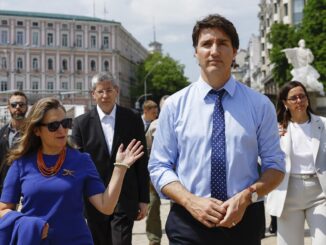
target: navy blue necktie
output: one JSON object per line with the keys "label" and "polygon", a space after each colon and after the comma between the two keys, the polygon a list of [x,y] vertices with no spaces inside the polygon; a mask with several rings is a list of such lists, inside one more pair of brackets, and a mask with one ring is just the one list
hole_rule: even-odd
{"label": "navy blue necktie", "polygon": [[213,126],[211,140],[211,145],[212,149],[211,154],[211,197],[224,201],[227,200],[226,170],[226,157],[225,134],[225,129],[224,110],[222,104],[222,98],[225,91],[224,89],[217,91],[212,89],[209,93],[213,94],[216,99],[213,114]]}

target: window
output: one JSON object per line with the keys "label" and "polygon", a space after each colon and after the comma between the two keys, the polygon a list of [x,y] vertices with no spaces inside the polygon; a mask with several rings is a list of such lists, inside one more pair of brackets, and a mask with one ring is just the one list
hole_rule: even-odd
{"label": "window", "polygon": [[53,28],[53,23],[49,23],[47,24],[48,28]]}
{"label": "window", "polygon": [[83,47],[82,36],[81,34],[77,34],[76,37],[76,47],[81,48]]}
{"label": "window", "polygon": [[53,70],[53,59],[49,58],[47,64],[48,62],[48,70]]}
{"label": "window", "polygon": [[64,33],[63,35],[62,33],[62,47],[68,47],[68,34]]}
{"label": "window", "polygon": [[288,5],[286,2],[284,5],[284,16],[288,16]]}
{"label": "window", "polygon": [[82,26],[80,25],[76,25],[76,29],[79,30],[83,29],[82,28]]}
{"label": "window", "polygon": [[62,62],[62,70],[66,71],[68,68],[68,63],[66,59],[63,59]]}
{"label": "window", "polygon": [[274,13],[277,13],[278,12],[277,3],[274,3]]}
{"label": "window", "polygon": [[61,89],[66,90],[68,90],[68,83],[65,81],[64,80],[61,84]]}
{"label": "window", "polygon": [[91,71],[96,71],[96,62],[93,60],[91,60]]}
{"label": "window", "polygon": [[49,46],[53,46],[53,33],[48,33],[47,36],[47,45]]}
{"label": "window", "polygon": [[82,82],[77,82],[76,85],[76,89],[78,90],[82,90]]}
{"label": "window", "polygon": [[35,46],[39,46],[39,33],[36,31],[32,33],[32,45]]}
{"label": "window", "polygon": [[97,30],[96,29],[96,26],[91,26],[90,30],[91,29],[93,31]]}
{"label": "window", "polygon": [[90,47],[92,48],[96,48],[96,36],[95,35],[91,35],[91,40]]}
{"label": "window", "polygon": [[104,71],[109,71],[109,63],[106,59],[104,62]]}
{"label": "window", "polygon": [[17,26],[23,26],[23,21],[17,21]]}
{"label": "window", "polygon": [[103,48],[107,49],[108,47],[109,49],[109,37],[108,36],[104,36],[103,39]]}
{"label": "window", "polygon": [[50,90],[54,90],[54,83],[52,81],[48,81],[50,82],[47,82],[47,89]]}
{"label": "window", "polygon": [[37,58],[33,58],[32,63],[32,68],[35,70],[39,68],[38,65],[38,59]]}
{"label": "window", "polygon": [[62,29],[68,29],[68,25],[66,24],[62,24]]}
{"label": "window", "polygon": [[23,82],[21,81],[17,81],[16,86],[17,90],[23,90]]}
{"label": "window", "polygon": [[32,81],[32,90],[38,90],[39,88],[39,82],[37,81]]}
{"label": "window", "polygon": [[82,61],[81,60],[77,60],[77,71],[81,71],[82,69]]}
{"label": "window", "polygon": [[1,91],[5,91],[8,90],[7,83],[6,81],[1,81]]}
{"label": "window", "polygon": [[7,68],[7,64],[6,59],[7,58],[3,57],[1,59],[1,67],[2,69],[6,69]]}
{"label": "window", "polygon": [[23,61],[21,57],[18,57],[16,66],[18,66],[15,68],[19,69],[23,69]]}
{"label": "window", "polygon": [[38,27],[38,22],[33,22],[32,25],[34,27]]}
{"label": "window", "polygon": [[1,36],[1,40],[0,38],[1,44],[8,44],[8,31],[6,30],[1,30],[0,34]]}
{"label": "window", "polygon": [[21,31],[17,31],[16,36],[16,44],[19,45],[23,45],[24,42],[23,37],[23,32]]}
{"label": "window", "polygon": [[1,20],[1,25],[8,25],[8,21],[6,20]]}

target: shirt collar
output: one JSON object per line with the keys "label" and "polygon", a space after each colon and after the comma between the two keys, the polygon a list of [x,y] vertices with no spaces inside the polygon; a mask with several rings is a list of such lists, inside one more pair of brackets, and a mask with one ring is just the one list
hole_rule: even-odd
{"label": "shirt collar", "polygon": [[106,117],[113,118],[111,119],[115,120],[116,114],[116,104],[115,104],[110,114],[105,114],[99,106],[97,104],[97,108],[96,106],[98,114],[101,121]]}
{"label": "shirt collar", "polygon": [[[196,85],[197,85],[200,96],[204,99],[213,88],[206,82],[203,80],[201,76],[200,76],[198,80]],[[235,92],[236,86],[236,81],[233,76],[230,76],[229,80],[227,81],[223,87],[230,96],[233,96]]]}

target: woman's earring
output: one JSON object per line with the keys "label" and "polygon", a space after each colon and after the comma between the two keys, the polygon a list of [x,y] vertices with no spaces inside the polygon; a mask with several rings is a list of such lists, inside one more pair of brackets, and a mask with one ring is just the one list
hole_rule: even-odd
{"label": "woman's earring", "polygon": [[286,106],[285,105],[285,110],[288,111],[288,107]]}

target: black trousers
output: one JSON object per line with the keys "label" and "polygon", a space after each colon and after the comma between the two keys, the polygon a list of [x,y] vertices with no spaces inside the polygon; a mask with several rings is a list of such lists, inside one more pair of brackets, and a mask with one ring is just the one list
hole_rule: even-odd
{"label": "black trousers", "polygon": [[265,232],[265,225],[264,202],[257,202],[248,207],[241,222],[239,222],[234,228],[222,228],[218,227],[214,228],[208,228],[193,218],[189,212],[181,206],[177,204],[173,204],[170,211],[166,224],[166,232],[169,239],[170,245],[245,245],[261,245],[261,235],[264,230]]}
{"label": "black trousers", "polygon": [[106,220],[101,222],[88,220],[87,222],[92,234],[93,242],[94,240],[94,245],[132,245],[132,232],[134,221],[129,218],[125,213],[115,213]]}

